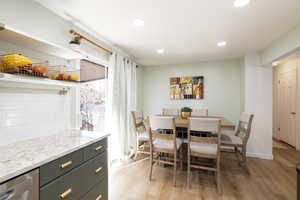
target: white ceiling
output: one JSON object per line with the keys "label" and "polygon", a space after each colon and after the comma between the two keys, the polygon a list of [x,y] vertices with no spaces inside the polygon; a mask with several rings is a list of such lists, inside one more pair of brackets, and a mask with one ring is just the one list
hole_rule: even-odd
{"label": "white ceiling", "polygon": [[[132,56],[139,63],[145,65],[153,65],[183,63],[191,63],[205,60],[234,58],[243,56],[247,52],[260,51],[268,46],[272,42],[297,25],[300,21],[300,0],[252,0],[248,6],[241,8],[237,8],[233,7],[233,0],[132,0],[110,0],[106,1],[102,0],[37,0],[37,1],[59,13],[67,16],[71,16],[92,29],[109,41]],[[145,26],[141,27],[137,27],[133,26],[133,20],[137,18],[141,19],[145,21]],[[229,44],[224,48],[217,47],[216,42],[226,40]],[[156,54],[156,49],[164,49],[165,53],[161,55]]]}

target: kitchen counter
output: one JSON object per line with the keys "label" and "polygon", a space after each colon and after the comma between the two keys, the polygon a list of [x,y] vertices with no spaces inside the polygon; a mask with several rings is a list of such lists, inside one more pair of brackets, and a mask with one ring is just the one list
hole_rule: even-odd
{"label": "kitchen counter", "polygon": [[39,167],[51,161],[75,151],[79,149],[87,146],[93,143],[101,140],[110,135],[106,133],[96,132],[91,132],[72,130],[68,130],[54,135],[48,136],[22,141],[12,144],[4,146],[0,146],[0,183],[4,182],[10,179],[20,175],[31,170]]}

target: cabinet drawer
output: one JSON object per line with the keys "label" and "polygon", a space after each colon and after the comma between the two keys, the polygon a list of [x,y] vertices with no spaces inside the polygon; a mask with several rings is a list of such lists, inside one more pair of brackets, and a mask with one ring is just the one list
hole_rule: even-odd
{"label": "cabinet drawer", "polygon": [[102,154],[101,154],[90,160],[86,163],[81,166],[83,172],[82,172],[84,175],[82,180],[80,181],[84,183],[83,189],[86,191],[88,191],[96,185],[103,180],[107,180],[107,154],[106,152]]}
{"label": "cabinet drawer", "polygon": [[72,169],[80,165],[83,161],[83,150],[79,150],[72,153],[58,159],[46,164],[41,167],[40,168],[40,186],[42,186],[48,183],[58,177],[68,172]]}
{"label": "cabinet drawer", "polygon": [[102,180],[98,185],[94,186],[81,200],[108,200],[108,185],[106,180]]}
{"label": "cabinet drawer", "polygon": [[62,200],[60,199],[69,200],[74,200],[78,199],[83,196],[95,186],[99,184],[102,181],[107,183],[107,153],[102,153],[104,154],[99,155],[85,163],[53,181],[44,186],[40,190],[40,200]]}
{"label": "cabinet drawer", "polygon": [[88,146],[84,149],[84,159],[85,161],[90,159],[104,152],[105,150],[106,152],[107,144],[107,140],[106,138],[102,140]]}
{"label": "cabinet drawer", "polygon": [[78,199],[86,193],[87,192],[81,189],[83,183],[82,182],[83,175],[81,172],[80,168],[76,168],[46,185],[41,188],[40,191],[40,200],[76,200]]}

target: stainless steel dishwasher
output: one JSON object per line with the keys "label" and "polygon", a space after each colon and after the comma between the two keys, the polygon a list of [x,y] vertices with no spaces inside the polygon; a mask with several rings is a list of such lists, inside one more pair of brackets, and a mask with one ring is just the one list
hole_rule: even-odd
{"label": "stainless steel dishwasher", "polygon": [[2,184],[0,184],[0,200],[38,200],[39,198],[39,173],[38,169],[37,169],[13,179],[6,182]]}

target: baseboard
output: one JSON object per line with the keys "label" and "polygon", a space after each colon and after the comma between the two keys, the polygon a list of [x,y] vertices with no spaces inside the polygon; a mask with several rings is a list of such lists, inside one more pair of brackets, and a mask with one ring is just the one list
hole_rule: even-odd
{"label": "baseboard", "polygon": [[273,155],[271,154],[267,154],[255,153],[247,152],[247,157],[259,158],[262,159],[273,160]]}

